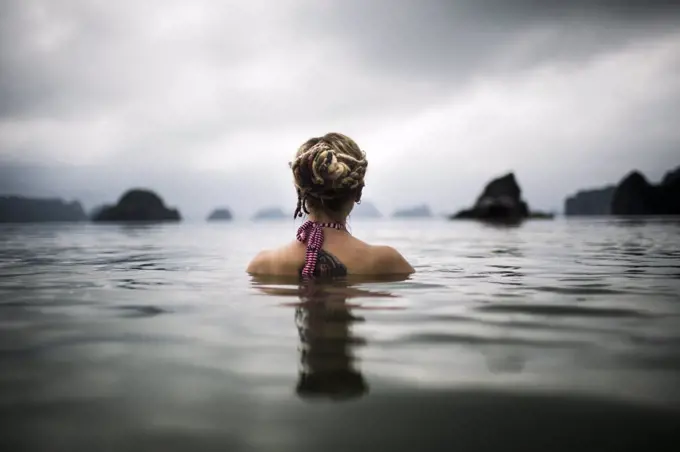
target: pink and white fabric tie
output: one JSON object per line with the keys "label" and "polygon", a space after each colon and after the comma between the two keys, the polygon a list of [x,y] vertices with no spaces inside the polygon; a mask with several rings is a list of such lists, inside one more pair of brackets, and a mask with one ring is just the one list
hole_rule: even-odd
{"label": "pink and white fabric tie", "polygon": [[312,277],[317,263],[319,252],[322,248],[324,240],[323,228],[333,228],[339,230],[345,230],[345,225],[338,223],[321,223],[310,221],[306,221],[298,230],[296,236],[297,240],[307,245],[305,263],[302,272],[302,277]]}

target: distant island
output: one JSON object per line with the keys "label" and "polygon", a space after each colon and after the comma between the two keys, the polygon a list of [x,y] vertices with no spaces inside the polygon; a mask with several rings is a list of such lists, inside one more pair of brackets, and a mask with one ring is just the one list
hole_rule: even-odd
{"label": "distant island", "polygon": [[93,207],[88,213],[88,219],[93,220],[95,219],[102,210],[108,207],[107,205],[103,204]]}
{"label": "distant island", "polygon": [[579,215],[615,215],[619,216],[640,215],[680,215],[680,167],[666,173],[660,183],[656,185],[651,184],[640,171],[631,171],[615,186],[607,186],[599,189],[583,190],[565,200],[565,214],[570,216]]}
{"label": "distant island", "polygon": [[565,202],[565,216],[602,216],[611,214],[611,205],[616,186],[610,185],[597,189],[590,189],[578,191],[575,195],[568,197]]}
{"label": "distant island", "polygon": [[132,189],[123,194],[116,205],[112,206],[106,205],[98,209],[94,214],[92,220],[95,222],[148,222],[181,221],[181,216],[178,210],[166,207],[162,199],[155,193],[149,190],[143,189]]}
{"label": "distant island", "polygon": [[0,196],[0,223],[20,223],[43,222],[72,222],[87,221],[87,216],[81,204],[77,201],[67,202],[61,199],[41,198],[31,198],[19,196]]}
{"label": "distant island", "polygon": [[420,205],[407,208],[397,210],[393,213],[393,217],[398,218],[428,218],[433,216],[433,215],[428,205],[424,204]]}
{"label": "distant island", "polygon": [[257,211],[253,217],[254,220],[264,220],[279,219],[292,218],[292,214],[289,216],[284,213],[283,210],[277,207],[271,207],[269,208],[265,208]]}
{"label": "distant island", "polygon": [[217,208],[211,212],[211,214],[207,217],[207,221],[229,221],[233,219],[231,211],[227,208]]}
{"label": "distant island", "polygon": [[488,183],[471,208],[462,210],[450,217],[450,219],[470,219],[495,222],[518,222],[528,219],[552,219],[553,214],[530,211],[528,204],[521,198],[521,189],[515,178],[514,173],[510,172],[503,176],[497,178]]}
{"label": "distant island", "polygon": [[611,206],[612,214],[625,216],[630,215],[680,215],[680,167],[666,173],[659,185],[653,185],[648,182],[644,175],[637,171],[632,171],[618,185],[613,197]]}
{"label": "distant island", "polygon": [[359,204],[355,205],[351,213],[351,218],[367,219],[382,218],[382,215],[375,205],[369,201],[363,201]]}

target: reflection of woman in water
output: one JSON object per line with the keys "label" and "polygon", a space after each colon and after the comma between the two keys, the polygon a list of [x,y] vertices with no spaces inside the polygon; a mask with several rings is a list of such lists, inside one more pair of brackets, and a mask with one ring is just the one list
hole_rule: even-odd
{"label": "reflection of woman in water", "polygon": [[324,291],[323,286],[315,287],[310,284],[302,288],[301,303],[296,307],[295,318],[300,340],[300,355],[301,367],[296,391],[300,397],[328,397],[336,400],[360,397],[368,391],[368,387],[360,371],[354,367],[353,348],[361,344],[361,340],[352,334],[351,324],[362,319],[353,315],[341,293]]}
{"label": "reflection of woman in water", "polygon": [[248,273],[262,275],[299,275],[304,278],[326,276],[409,274],[414,272],[412,266],[393,247],[370,245],[353,237],[347,230],[346,221],[355,203],[360,203],[367,165],[366,155],[351,138],[341,134],[329,133],[322,137],[310,139],[299,148],[291,165],[298,197],[298,202],[294,217],[308,215],[308,220],[298,230],[296,240],[278,249],[260,252],[248,266]]}
{"label": "reflection of woman in water", "polygon": [[[368,392],[368,386],[359,369],[355,366],[354,349],[365,342],[352,332],[352,323],[365,320],[357,316],[351,311],[372,309],[381,310],[401,309],[399,307],[382,305],[371,307],[350,302],[350,298],[397,298],[393,294],[383,291],[367,290],[351,286],[345,281],[339,280],[320,283],[316,280],[306,281],[292,285],[287,284],[295,281],[291,278],[267,275],[253,277],[253,284],[262,292],[270,296],[299,298],[299,302],[283,304],[295,308],[295,321],[300,340],[300,373],[296,389],[297,394],[302,398],[321,397],[328,397],[335,400],[342,400],[359,397]],[[405,277],[384,278],[385,281],[397,281],[405,279]]]}

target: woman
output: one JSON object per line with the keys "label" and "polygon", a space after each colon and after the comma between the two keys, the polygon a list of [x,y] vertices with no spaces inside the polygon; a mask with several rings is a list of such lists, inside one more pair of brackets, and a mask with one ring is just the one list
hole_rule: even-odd
{"label": "woman", "polygon": [[322,277],[341,277],[349,275],[377,276],[382,275],[406,275],[414,272],[413,267],[393,247],[370,245],[354,237],[347,231],[346,221],[355,203],[360,203],[367,165],[365,154],[351,138],[338,133],[329,133],[324,136],[310,139],[300,147],[291,166],[298,197],[294,218],[308,214],[308,220],[298,230],[296,240],[279,249],[260,252],[249,265],[247,271],[252,274],[267,275],[299,275],[303,278]]}

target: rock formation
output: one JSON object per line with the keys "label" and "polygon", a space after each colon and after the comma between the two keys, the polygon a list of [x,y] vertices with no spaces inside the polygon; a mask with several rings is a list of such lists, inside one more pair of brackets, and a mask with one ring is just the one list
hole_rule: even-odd
{"label": "rock formation", "polygon": [[94,207],[89,211],[88,216],[89,220],[94,220],[104,209],[108,207],[106,204],[101,204]]}
{"label": "rock formation", "polygon": [[63,222],[86,221],[87,217],[83,208],[78,201],[69,202],[59,199],[50,199],[30,198],[18,196],[0,196],[0,223],[46,222]]}
{"label": "rock formation", "polygon": [[135,189],[126,191],[115,206],[105,206],[97,211],[94,215],[93,221],[98,222],[145,222],[178,221],[182,220],[180,214],[176,209],[172,209],[165,206],[163,201],[158,195],[151,191],[143,189]]}
{"label": "rock formation", "polygon": [[661,185],[665,187],[672,187],[677,185],[680,181],[680,167],[677,168],[666,173],[662,180]]}
{"label": "rock formation", "polygon": [[463,210],[452,216],[451,219],[473,219],[486,221],[515,222],[530,218],[552,218],[553,215],[539,212],[530,212],[528,205],[521,197],[521,189],[518,184],[513,173],[511,172],[488,183],[472,208]]}
{"label": "rock formation", "polygon": [[283,219],[286,218],[293,218],[292,212],[288,217],[280,208],[274,207],[270,207],[272,208],[267,208],[259,210],[253,217],[254,220]]}
{"label": "rock formation", "polygon": [[570,216],[607,215],[611,214],[611,204],[616,186],[607,186],[599,189],[580,190],[574,195],[566,199],[565,204],[565,215]]}
{"label": "rock formation", "polygon": [[611,210],[613,215],[680,215],[680,167],[667,173],[659,185],[651,185],[640,172],[634,171],[628,174],[617,186],[612,199]]}
{"label": "rock formation", "polygon": [[232,213],[229,209],[225,208],[217,208],[208,216],[207,221],[228,221],[233,219]]}
{"label": "rock formation", "polygon": [[398,218],[419,218],[432,217],[432,213],[428,205],[423,204],[417,206],[401,209],[394,212],[393,217]]}
{"label": "rock formation", "polygon": [[351,212],[351,218],[357,219],[361,219],[363,218],[368,219],[381,218],[382,215],[375,205],[369,201],[363,201],[359,204],[355,205]]}

